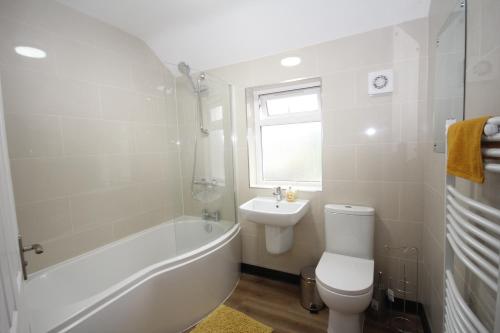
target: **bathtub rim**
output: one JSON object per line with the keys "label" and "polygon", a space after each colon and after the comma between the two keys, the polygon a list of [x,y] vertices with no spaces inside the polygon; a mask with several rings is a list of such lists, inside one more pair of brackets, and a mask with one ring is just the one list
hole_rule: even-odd
{"label": "bathtub rim", "polygon": [[[232,227],[228,229],[220,236],[214,240],[195,249],[148,266],[131,275],[100,292],[85,299],[89,301],[94,300],[82,309],[66,316],[62,321],[58,321],[48,329],[47,333],[64,332],[69,330],[94,314],[149,280],[168,271],[184,266],[201,259],[213,253],[226,246],[239,235],[241,228],[240,223],[235,223]],[[190,216],[185,216],[186,220],[168,221],[118,240],[73,258],[67,260],[34,273],[39,278],[46,272],[57,268],[64,265],[98,253],[118,244],[140,237],[144,234],[155,230],[165,226],[165,224],[172,224],[192,221]],[[197,222],[204,222],[198,218]]]}
{"label": "bathtub rim", "polygon": [[[184,215],[173,219],[162,222],[154,226],[144,229],[108,243],[102,245],[96,248],[67,259],[34,272],[28,274],[27,284],[38,278],[41,278],[45,274],[50,271],[58,270],[59,268],[71,263],[93,255],[115,246],[120,243],[132,240],[141,237],[141,236],[157,229],[160,229],[170,224],[174,225],[178,223],[187,222],[205,222],[198,217],[188,215]],[[232,223],[234,224],[225,231],[223,235],[212,241],[202,246],[202,247],[216,241],[223,236],[231,232],[234,226],[238,224],[237,222],[226,221],[222,220],[221,222]],[[170,259],[178,258],[183,255],[176,256]],[[218,222],[206,221],[210,223],[220,223]],[[190,253],[191,251],[185,252]]]}

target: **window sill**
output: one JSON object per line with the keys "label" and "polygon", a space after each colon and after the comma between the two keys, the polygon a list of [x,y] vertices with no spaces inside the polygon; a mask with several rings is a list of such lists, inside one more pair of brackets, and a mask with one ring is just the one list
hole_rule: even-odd
{"label": "window sill", "polygon": [[[287,190],[289,186],[291,186],[293,190],[303,192],[320,192],[322,191],[322,187],[321,185],[317,186],[308,186],[289,184],[283,184],[284,185],[281,185],[282,189]],[[255,189],[274,189],[278,186],[280,186],[280,185],[257,184],[251,184],[248,188]]]}

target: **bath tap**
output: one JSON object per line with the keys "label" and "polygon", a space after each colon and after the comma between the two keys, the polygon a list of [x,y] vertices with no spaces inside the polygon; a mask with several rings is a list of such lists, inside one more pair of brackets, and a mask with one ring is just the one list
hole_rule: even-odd
{"label": "bath tap", "polygon": [[210,213],[207,209],[203,209],[202,212],[202,219],[205,220],[209,220],[216,221],[216,222],[220,220],[220,212],[218,211],[214,211],[216,212]]}
{"label": "bath tap", "polygon": [[282,201],[283,197],[282,190],[280,186],[279,186],[277,187],[276,187],[273,193],[272,193],[274,197],[275,197],[278,202]]}
{"label": "bath tap", "polygon": [[22,238],[19,234],[18,238],[18,242],[20,259],[21,263],[23,276],[24,280],[27,280],[27,272],[26,268],[28,264],[28,263],[25,258],[24,253],[30,251],[34,251],[35,254],[42,254],[44,251],[43,247],[39,244],[33,244],[29,246],[24,246],[22,240]]}

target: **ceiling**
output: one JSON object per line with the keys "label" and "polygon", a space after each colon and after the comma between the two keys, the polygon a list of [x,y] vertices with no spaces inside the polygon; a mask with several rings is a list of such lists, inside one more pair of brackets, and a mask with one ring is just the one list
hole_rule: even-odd
{"label": "ceiling", "polygon": [[430,0],[236,0],[58,0],[65,4],[117,27],[144,40],[156,53],[163,62],[173,64],[185,61],[197,70],[205,70],[253,59],[342,37],[410,20],[427,16]]}

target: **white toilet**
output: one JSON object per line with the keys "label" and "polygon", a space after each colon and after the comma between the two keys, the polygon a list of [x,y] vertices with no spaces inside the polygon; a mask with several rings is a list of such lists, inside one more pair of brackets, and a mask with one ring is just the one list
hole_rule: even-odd
{"label": "white toilet", "polygon": [[325,206],[325,230],[326,250],[323,254],[316,269],[316,283],[320,297],[329,308],[329,318],[328,333],[359,333],[363,331],[364,311],[371,302],[373,289],[374,262],[373,258],[374,228],[374,209],[370,207],[331,204]]}

